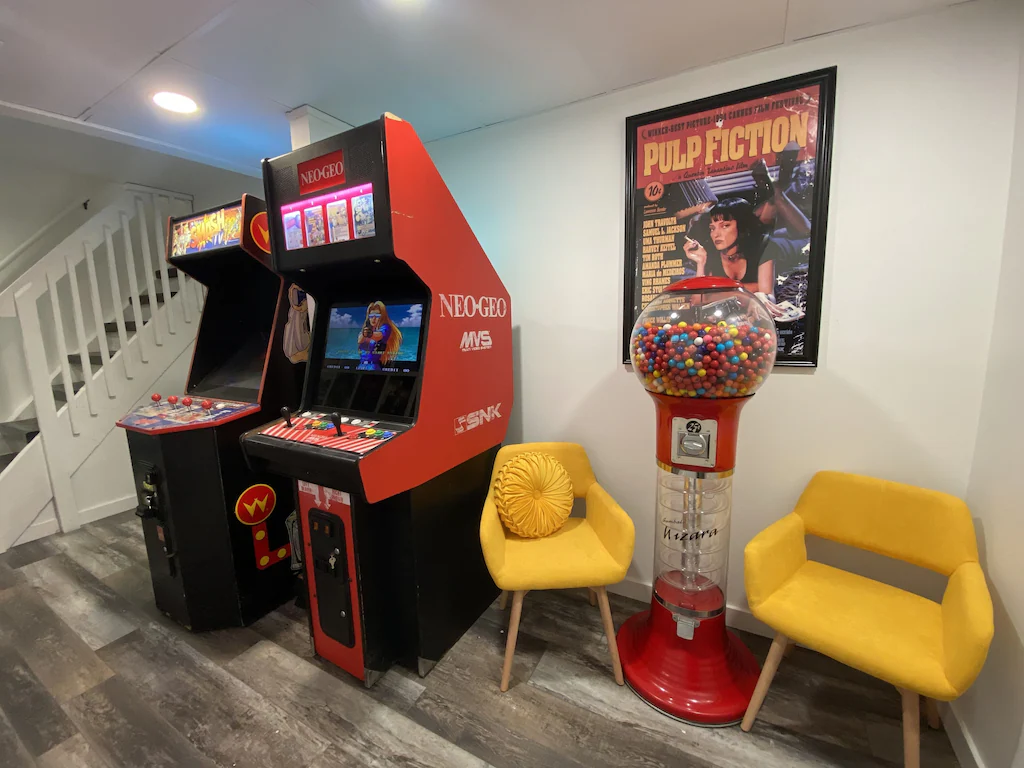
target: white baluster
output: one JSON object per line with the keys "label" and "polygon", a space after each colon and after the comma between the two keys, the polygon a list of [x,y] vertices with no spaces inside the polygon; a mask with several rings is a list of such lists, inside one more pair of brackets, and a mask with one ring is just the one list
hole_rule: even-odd
{"label": "white baluster", "polygon": [[109,226],[104,225],[103,229],[107,258],[108,268],[110,275],[110,283],[114,316],[119,338],[119,347],[126,378],[130,380],[134,378],[133,368],[130,364],[128,358],[128,338],[123,314],[124,310],[124,304],[120,292],[119,280],[111,230]]}
{"label": "white baluster", "polygon": [[84,385],[90,413],[94,416],[99,415],[94,399],[92,388],[92,370],[86,338],[84,321],[75,262],[69,254],[66,258],[69,283],[71,291],[73,310],[80,361],[83,372]]}
{"label": "white baluster", "polygon": [[93,308],[93,315],[96,332],[96,338],[99,349],[107,393],[110,398],[117,397],[114,391],[112,371],[109,367],[110,357],[98,285],[93,249],[89,241],[83,241],[84,257],[86,262],[91,301]]}
{"label": "white baluster", "polygon": [[40,428],[40,436],[47,462],[55,505],[63,530],[67,531],[78,527],[75,501],[71,486],[71,473],[67,471],[62,458],[65,454],[61,449],[62,440],[44,347],[38,312],[37,298],[32,284],[28,283],[16,292],[14,301],[22,336],[24,356],[33,392],[36,415]]}
{"label": "white baluster", "polygon": [[148,343],[148,338],[141,332],[144,325],[139,294],[137,275],[137,265],[134,254],[131,240],[130,221],[128,214],[121,210],[120,214],[121,230],[123,238],[126,268],[128,274],[133,318],[135,323],[136,343],[141,362],[148,363],[149,356]]}
{"label": "white baluster", "polygon": [[79,417],[75,405],[73,381],[71,377],[66,340],[65,338],[60,299],[57,285],[60,274],[55,275],[53,269],[48,269],[46,275],[55,330],[55,335],[60,366],[62,384],[68,409],[71,428],[74,435],[79,435],[81,431],[78,421]]}
{"label": "white baluster", "polygon": [[140,232],[140,237],[144,267],[144,271],[150,303],[150,309],[154,339],[156,346],[162,346],[163,342],[161,330],[157,317],[158,308],[153,265],[150,248],[150,244],[144,204],[141,198],[136,198],[136,203]]}
{"label": "white baluster", "polygon": [[169,334],[176,334],[176,320],[174,306],[171,301],[171,294],[168,267],[166,256],[166,234],[164,230],[165,221],[161,213],[161,198],[153,194],[152,201],[154,216],[154,233],[157,244],[157,253],[161,278],[163,302],[166,308],[167,324]]}

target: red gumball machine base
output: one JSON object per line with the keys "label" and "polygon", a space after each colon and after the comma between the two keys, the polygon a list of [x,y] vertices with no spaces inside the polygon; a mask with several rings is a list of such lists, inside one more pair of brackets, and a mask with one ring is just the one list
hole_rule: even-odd
{"label": "red gumball machine base", "polygon": [[709,619],[702,619],[694,629],[692,640],[679,637],[677,623],[671,612],[653,597],[651,608],[628,619],[620,628],[617,639],[621,663],[626,682],[638,695],[654,708],[677,719],[701,726],[729,726],[741,721],[755,688],[760,672],[759,664],[753,654],[734,633],[726,630],[724,613]]}

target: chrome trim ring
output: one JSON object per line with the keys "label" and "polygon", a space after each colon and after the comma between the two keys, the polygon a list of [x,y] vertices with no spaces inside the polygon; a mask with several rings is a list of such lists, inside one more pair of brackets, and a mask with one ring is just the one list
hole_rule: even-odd
{"label": "chrome trim ring", "polygon": [[721,472],[708,472],[686,469],[669,464],[656,459],[657,466],[666,471],[679,475],[685,474],[700,479],[717,479],[726,478],[732,476],[735,470],[731,469],[725,470]]}
{"label": "chrome trim ring", "polygon": [[685,614],[687,618],[695,618],[699,619],[712,618],[722,614],[724,611],[724,606],[718,609],[711,611],[695,611],[692,609],[674,605],[668,602],[664,599],[654,590],[654,596],[658,603],[668,610],[673,613],[681,613]]}

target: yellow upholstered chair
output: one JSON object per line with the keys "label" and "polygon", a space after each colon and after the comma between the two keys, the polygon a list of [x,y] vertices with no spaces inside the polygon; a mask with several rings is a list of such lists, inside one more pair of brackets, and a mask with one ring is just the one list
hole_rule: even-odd
{"label": "yellow upholstered chair", "polygon": [[[894,685],[903,696],[904,766],[917,768],[919,761],[920,696],[926,697],[929,726],[940,727],[935,701],[954,700],[972,684],[983,666],[993,633],[993,608],[979,559],[970,510],[962,500],[946,494],[888,481],[838,472],[818,472],[807,486],[794,511],[756,536],[745,548],[745,583],[752,614],[777,632],[741,727],[749,731],[787,647],[793,641]],[[927,568],[949,578],[941,604],[887,585],[807,559],[804,534],[815,535]]]}
{"label": "yellow upholstered chair", "polygon": [[[480,530],[481,545],[488,569],[497,586],[503,590],[501,605],[504,609],[508,592],[514,594],[500,690],[507,691],[524,597],[529,590],[591,587],[591,604],[596,593],[608,642],[616,681],[623,684],[613,624],[605,586],[623,580],[632,558],[635,534],[632,519],[597,482],[584,449],[578,444],[553,442],[504,446],[498,452],[492,474],[491,487],[483,508]],[[543,452],[554,457],[565,467],[572,481],[574,497],[586,499],[586,518],[570,517],[557,532],[541,538],[524,538],[512,533],[503,525],[494,502],[494,481],[502,466],[517,455],[529,451]]]}

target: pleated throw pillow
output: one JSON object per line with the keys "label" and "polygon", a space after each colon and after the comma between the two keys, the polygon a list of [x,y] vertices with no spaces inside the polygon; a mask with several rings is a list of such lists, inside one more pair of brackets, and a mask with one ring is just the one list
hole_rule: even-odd
{"label": "pleated throw pillow", "polygon": [[570,476],[561,463],[551,455],[540,452],[525,452],[511,459],[500,469],[496,477],[493,496],[500,518],[510,531],[525,538],[539,538],[552,534],[561,528],[571,513],[574,499]]}

